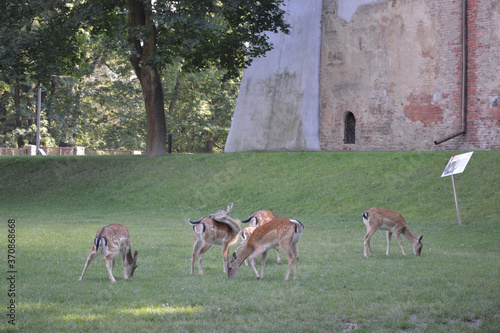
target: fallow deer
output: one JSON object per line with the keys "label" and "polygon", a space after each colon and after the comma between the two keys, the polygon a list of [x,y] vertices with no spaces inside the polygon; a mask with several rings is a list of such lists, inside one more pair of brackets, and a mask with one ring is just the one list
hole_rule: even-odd
{"label": "fallow deer", "polygon": [[116,282],[112,272],[114,267],[116,257],[121,253],[122,263],[124,271],[124,278],[127,279],[132,277],[134,272],[137,267],[137,258],[138,254],[137,250],[132,257],[130,238],[128,230],[125,226],[118,224],[112,224],[107,226],[100,228],[95,236],[90,255],[88,256],[82,274],[78,280],[81,281],[91,261],[96,258],[99,254],[103,254],[105,265],[108,271],[110,280]]}
{"label": "fallow deer", "polygon": [[[228,266],[228,277],[233,278],[237,275],[239,267],[248,258],[255,275],[259,279],[263,278],[264,267],[269,250],[279,244],[287,256],[288,264],[285,280],[288,280],[293,263],[295,263],[294,280],[297,278],[298,263],[299,259],[297,246],[304,229],[304,225],[298,220],[290,218],[277,218],[262,226],[255,229],[248,240],[240,255],[233,253],[233,257]],[[261,272],[260,276],[255,266],[255,258],[262,254],[261,268]]]}
{"label": "fallow deer", "polygon": [[[259,210],[250,216],[248,219],[241,221],[242,223],[246,223],[250,222],[248,228],[253,228],[261,226],[279,217],[274,212],[267,210]],[[277,252],[277,262],[281,265],[281,260],[279,250],[279,244],[274,248]],[[244,247],[246,243],[242,236],[242,244],[238,245],[238,249]],[[248,232],[249,233],[253,232],[254,229],[249,229]],[[248,266],[247,260],[245,260],[245,265]]]}
{"label": "fallow deer", "polygon": [[190,223],[193,227],[193,232],[195,241],[194,243],[191,261],[191,270],[190,274],[194,275],[194,264],[196,256],[197,254],[198,258],[199,274],[203,276],[202,259],[203,254],[214,244],[222,245],[223,269],[225,274],[227,271],[227,262],[229,247],[237,241],[238,235],[241,230],[239,222],[232,219],[219,218],[227,215],[232,209],[233,204],[230,204],[225,211],[221,210],[216,213],[208,215],[210,217],[204,217],[197,221],[190,221]]}
{"label": "fallow deer", "polygon": [[422,235],[417,238],[413,235],[401,214],[388,209],[373,207],[362,214],[363,221],[367,228],[367,233],[364,237],[364,257],[368,259],[368,250],[371,258],[372,254],[372,251],[370,247],[370,239],[378,229],[385,230],[387,231],[387,248],[386,255],[389,256],[389,250],[392,233],[394,233],[404,256],[406,256],[406,254],[402,244],[401,234],[403,234],[411,243],[413,247],[413,251],[415,255],[419,256],[423,247],[422,240]]}

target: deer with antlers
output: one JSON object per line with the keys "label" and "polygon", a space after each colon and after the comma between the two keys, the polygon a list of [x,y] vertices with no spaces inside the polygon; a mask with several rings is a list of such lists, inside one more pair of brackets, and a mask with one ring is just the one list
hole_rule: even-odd
{"label": "deer with antlers", "polygon": [[132,257],[130,238],[128,230],[125,226],[118,224],[112,224],[107,226],[100,228],[95,236],[90,255],[88,256],[82,274],[79,279],[81,282],[90,262],[100,254],[104,254],[104,262],[109,274],[109,277],[112,282],[116,282],[112,272],[114,267],[116,257],[121,253],[122,263],[124,271],[124,278],[127,279],[133,276],[134,271],[137,267],[137,258],[138,254],[137,250]]}
{"label": "deer with antlers", "polygon": [[241,227],[238,221],[231,218],[227,215],[232,209],[233,205],[232,202],[225,210],[220,210],[216,213],[208,215],[210,217],[204,217],[197,221],[190,221],[190,223],[193,227],[193,232],[195,241],[194,243],[191,261],[191,270],[190,274],[194,275],[194,264],[197,255],[198,259],[199,274],[203,276],[202,259],[203,254],[214,244],[222,245],[223,269],[225,274],[227,271],[227,267],[229,247],[237,241],[238,235],[241,230]]}
{"label": "deer with antlers", "polygon": [[[294,281],[297,277],[297,273],[299,257],[297,244],[302,235],[305,226],[299,221],[291,218],[276,218],[270,222],[254,230],[239,256],[234,251],[232,259],[229,264],[227,270],[229,278],[234,278],[237,274],[239,268],[244,260],[248,258],[255,275],[259,279],[263,278],[264,267],[268,254],[269,250],[279,244],[287,256],[288,264],[285,280],[288,280],[292,266],[295,262]],[[261,267],[261,271],[260,276],[255,266],[255,258],[262,254]]]}
{"label": "deer with antlers", "polygon": [[372,254],[372,251],[370,247],[370,239],[378,229],[385,230],[387,231],[387,248],[386,255],[389,256],[389,250],[392,234],[394,233],[404,256],[406,256],[406,254],[402,244],[401,234],[403,234],[411,243],[413,247],[413,251],[415,255],[420,256],[423,245],[421,241],[423,236],[421,234],[418,238],[413,235],[401,214],[388,209],[373,207],[362,214],[363,221],[367,228],[367,233],[364,237],[364,257],[368,259],[368,250],[371,258]]}

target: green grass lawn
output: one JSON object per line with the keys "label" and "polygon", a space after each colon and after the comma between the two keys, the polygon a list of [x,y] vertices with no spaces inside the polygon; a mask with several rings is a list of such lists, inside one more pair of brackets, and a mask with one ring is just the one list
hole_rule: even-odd
{"label": "green grass lawn", "polygon": [[[458,226],[450,177],[439,178],[450,157],[463,152],[302,152],[172,155],[159,158],[128,156],[0,157],[0,220],[3,224],[1,247],[0,331],[16,329],[31,332],[346,332],[408,331],[415,332],[492,332],[500,330],[500,152],[476,151],[464,173],[456,176],[463,226]],[[305,224],[305,231],[299,243],[300,260],[297,280],[284,281],[287,260],[277,265],[275,252],[271,252],[266,265],[264,280],[257,280],[249,267],[241,267],[237,277],[230,281],[222,271],[221,246],[214,245],[204,256],[204,276],[189,276],[193,237],[189,219],[196,220],[232,203],[234,207],[231,216],[243,220],[258,209],[269,209],[281,216],[292,216]],[[114,272],[117,283],[111,284],[101,256],[92,262],[82,282],[78,281],[98,228],[111,223],[125,224],[130,232],[133,250],[139,250],[138,267],[131,280],[124,280],[121,262],[117,260]],[[360,213],[374,205],[400,211],[414,235],[424,234],[422,256],[414,257],[409,241],[402,239],[408,256],[403,256],[397,242],[393,240],[390,257],[385,257],[386,235],[379,230],[371,239],[374,257],[363,258],[363,237],[366,232]],[[8,219],[16,220],[15,297],[8,296]],[[9,301],[15,299],[15,326],[8,323]]]}

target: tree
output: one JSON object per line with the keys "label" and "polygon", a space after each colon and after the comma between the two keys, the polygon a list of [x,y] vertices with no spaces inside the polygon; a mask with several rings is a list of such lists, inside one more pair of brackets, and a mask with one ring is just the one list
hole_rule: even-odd
{"label": "tree", "polygon": [[[4,3],[0,12],[0,60],[0,80],[6,84],[0,92],[0,101],[4,106],[11,95],[13,96],[13,108],[0,107],[0,117],[2,122],[7,121],[13,130],[18,129],[17,144],[21,145],[29,135],[29,128],[32,124],[29,116],[32,106],[22,101],[25,96],[32,94],[39,82],[49,82],[52,74],[59,74],[76,75],[75,68],[84,68],[85,60],[82,44],[86,41],[81,32],[75,24],[66,25],[70,17],[71,12],[69,7],[62,5],[61,1],[49,0],[38,0],[26,1],[21,0]],[[5,134],[5,127],[1,134]]]}
{"label": "tree", "polygon": [[146,156],[160,156],[165,154],[166,126],[163,89],[160,77],[160,69],[166,65],[182,59],[184,71],[196,71],[214,65],[227,70],[227,78],[236,76],[241,69],[249,65],[253,58],[261,56],[273,47],[264,32],[288,32],[288,26],[284,20],[284,12],[280,7],[284,0],[181,0],[175,1],[157,0],[90,0],[79,2],[73,9],[74,16],[67,22],[83,22],[86,30],[93,34],[103,34],[122,48],[125,42],[123,34],[124,23],[128,22],[127,39],[131,48],[129,52],[130,61],[141,84],[145,106],[148,130],[146,149]]}
{"label": "tree", "polygon": [[239,88],[239,83],[232,80],[222,80],[227,71],[212,67],[196,73],[187,73],[180,70],[181,64],[174,64],[165,68],[162,72],[167,110],[166,115],[168,132],[173,135],[172,146],[172,151],[179,152],[204,152],[223,151],[225,142],[230,128],[233,111],[235,106]]}
{"label": "tree", "polygon": [[[41,82],[49,83],[54,75],[81,76],[93,70],[96,64],[106,57],[106,52],[95,55],[95,41],[104,41],[110,50],[120,50],[127,55],[141,86],[145,106],[147,125],[146,156],[157,156],[165,154],[166,130],[164,95],[160,73],[168,65],[180,62],[183,73],[215,68],[226,70],[225,79],[239,75],[241,69],[249,65],[253,58],[264,55],[272,46],[264,32],[288,32],[288,26],[284,21],[283,0],[153,0],[20,0],[6,3],[0,14],[0,73],[2,81],[13,83],[16,109],[14,118],[23,113],[19,97],[22,93],[20,83],[27,78]],[[17,125],[24,128],[30,124]]]}
{"label": "tree", "polygon": [[[135,77],[130,63],[122,50],[110,51],[101,46],[107,41],[92,39],[92,53],[88,55],[93,65],[86,70],[89,74],[79,77],[52,75],[49,82],[42,85],[42,119],[40,136],[41,144],[49,146],[83,146],[88,148],[111,149],[145,150],[147,131],[143,97],[139,81]],[[172,152],[202,152],[223,151],[238,93],[239,83],[232,80],[222,80],[227,72],[213,66],[196,73],[181,71],[181,61],[163,68],[161,72],[165,97],[166,117],[168,133],[173,134]],[[0,146],[13,147],[36,143],[36,125],[35,121],[37,96],[39,85],[28,75],[20,82],[17,96],[20,112],[14,112],[14,86],[5,81],[0,74]]]}

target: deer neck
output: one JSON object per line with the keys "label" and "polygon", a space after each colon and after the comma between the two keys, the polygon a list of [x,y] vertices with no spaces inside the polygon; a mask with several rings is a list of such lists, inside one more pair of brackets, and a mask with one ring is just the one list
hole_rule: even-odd
{"label": "deer neck", "polygon": [[131,264],[134,260],[133,256],[132,255],[131,248],[129,247],[126,251],[125,259],[127,264]]}
{"label": "deer neck", "polygon": [[238,221],[234,219],[229,216],[227,216],[223,218],[225,219],[217,220],[216,221],[229,225],[232,230],[236,233],[238,233],[241,231],[241,227]]}
{"label": "deer neck", "polygon": [[236,259],[237,264],[238,262],[238,267],[256,250],[252,247],[248,246],[248,242],[247,244],[243,249],[240,254]]}
{"label": "deer neck", "polygon": [[411,244],[415,244],[419,241],[417,239],[412,233],[409,229],[408,227],[405,227],[402,233],[411,243]]}

